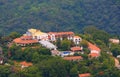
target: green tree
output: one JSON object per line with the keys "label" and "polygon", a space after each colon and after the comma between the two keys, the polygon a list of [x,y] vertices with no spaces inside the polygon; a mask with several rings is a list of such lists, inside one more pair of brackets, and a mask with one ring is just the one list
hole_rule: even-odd
{"label": "green tree", "polygon": [[77,77],[78,75],[78,73],[77,66],[75,66],[71,68],[70,73],[70,77]]}
{"label": "green tree", "polygon": [[17,32],[11,32],[9,35],[10,38],[13,39],[17,38],[21,36],[22,35]]}
{"label": "green tree", "polygon": [[15,73],[11,73],[8,77],[17,77],[19,76]]}
{"label": "green tree", "polygon": [[56,42],[56,46],[59,48],[61,48],[61,40],[58,38]]}
{"label": "green tree", "polygon": [[115,56],[120,55],[120,46],[118,45],[113,44],[112,46],[111,44],[111,51],[113,54],[113,56],[117,57]]}
{"label": "green tree", "polygon": [[87,34],[91,36],[92,38],[92,40],[97,41],[95,40],[99,40],[98,39],[102,41],[107,45],[110,37],[110,35],[106,32],[102,30],[100,30],[93,26],[88,26],[90,27],[86,27],[82,30],[84,30],[84,34]]}
{"label": "green tree", "polygon": [[23,59],[22,54],[23,56],[22,51],[22,50],[20,46],[16,46],[14,43],[11,48],[10,46],[9,52],[10,50],[11,59],[18,60],[22,60]]}
{"label": "green tree", "polygon": [[61,50],[65,51],[66,50],[70,50],[71,43],[72,42],[66,39],[62,41],[61,44]]}
{"label": "green tree", "polygon": [[11,67],[7,66],[0,65],[0,77],[9,77],[7,76],[11,73],[10,68]]}
{"label": "green tree", "polygon": [[[66,68],[67,63],[65,63],[67,62],[59,58],[50,58],[52,59],[49,58],[48,60],[44,60],[38,63],[37,65],[39,69],[42,73],[42,76],[45,77],[66,77],[68,72],[68,70],[67,72],[68,68]],[[67,65],[67,67],[68,67],[68,66]]]}
{"label": "green tree", "polygon": [[32,62],[36,63],[40,60],[40,56],[38,52],[34,52],[32,58]]}
{"label": "green tree", "polygon": [[51,53],[49,49],[45,48],[39,48],[39,52],[38,53],[42,55],[51,55]]}
{"label": "green tree", "polygon": [[88,46],[88,41],[87,41],[83,39],[80,43],[80,45],[84,47],[85,48],[89,47]]}

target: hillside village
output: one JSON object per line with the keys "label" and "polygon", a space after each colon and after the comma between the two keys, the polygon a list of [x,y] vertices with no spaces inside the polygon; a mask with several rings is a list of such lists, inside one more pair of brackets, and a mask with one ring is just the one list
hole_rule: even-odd
{"label": "hillside village", "polygon": [[[110,65],[111,67],[111,65],[118,68],[118,69],[120,68],[119,61],[117,58],[119,58],[119,55],[116,56],[116,58],[111,55],[115,55],[113,53],[109,52],[104,53],[102,48],[88,40],[84,39],[79,35],[77,35],[73,32],[70,31],[66,32],[50,32],[46,33],[41,31],[41,30],[31,28],[26,31],[27,32],[23,34],[18,37],[14,37],[12,40],[7,43],[8,48],[8,52],[6,52],[8,57],[7,57],[3,56],[4,49],[3,51],[1,47],[0,50],[0,58],[0,63],[1,65],[5,65],[9,66],[13,65],[13,71],[17,71],[25,69],[29,67],[32,67],[37,64],[34,63],[37,63],[39,59],[42,61],[42,54],[43,55],[47,55],[43,57],[43,58],[47,59],[48,56],[48,58],[53,57],[58,57],[63,59],[61,60],[72,62],[83,62],[88,60],[88,65],[93,63],[89,63],[89,60],[94,63],[94,59],[95,61],[95,62],[99,59],[103,59],[103,54],[105,58],[106,56],[106,61],[108,56],[110,58],[112,59],[107,63],[112,62]],[[77,76],[79,77],[94,77],[92,73],[89,71],[85,71],[87,72],[81,72],[77,73]],[[120,41],[117,39],[111,38],[110,37],[108,41],[110,42],[109,46],[111,46],[111,44],[119,44]],[[41,58],[39,58],[38,57],[38,52],[41,56]],[[103,72],[101,70],[100,74],[101,76]],[[83,69],[84,65],[82,65],[81,69]],[[44,75],[44,77],[46,77],[49,75]],[[8,58],[12,59],[9,61]],[[72,76],[75,77],[77,77],[76,76]],[[12,65],[11,63],[12,61]]]}
{"label": "hillside village", "polygon": [[120,0],[0,0],[0,77],[120,77]]}
{"label": "hillside village", "polygon": [[[19,38],[14,39],[13,42],[14,43],[19,46],[33,45],[34,44],[39,43],[43,46],[51,50],[52,55],[58,55],[63,57],[66,56],[70,55],[74,55],[74,53],[80,53],[84,54],[83,48],[84,47],[80,46],[79,45],[82,40],[82,38],[78,36],[75,36],[74,32],[52,32],[46,33],[39,31],[41,30],[33,29],[28,29],[28,31]],[[66,39],[72,41],[73,41],[74,45],[75,44],[74,46],[69,49],[71,50],[62,51],[62,52],[58,50],[57,51],[57,46],[50,42],[54,42],[58,40],[56,39],[64,40],[62,39]],[[90,51],[89,56],[92,57],[99,57],[100,55],[100,50],[101,52],[100,48],[93,44],[89,42],[88,43],[88,48]]]}

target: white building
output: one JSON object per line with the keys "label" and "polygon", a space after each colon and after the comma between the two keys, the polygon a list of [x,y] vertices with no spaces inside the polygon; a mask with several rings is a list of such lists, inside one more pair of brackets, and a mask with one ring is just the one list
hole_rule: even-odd
{"label": "white building", "polygon": [[110,39],[108,40],[112,43],[119,44],[120,42],[120,40],[118,39]]}
{"label": "white building", "polygon": [[78,36],[74,36],[73,41],[76,45],[80,45],[79,44],[82,40],[82,38]]}
{"label": "white building", "polygon": [[34,39],[47,41],[48,39],[48,34],[40,31],[41,30],[33,29],[28,29],[28,32],[27,30],[26,35],[34,37],[32,38]]}
{"label": "white building", "polygon": [[74,32],[49,32],[48,34],[49,36],[49,40],[52,41],[56,41],[58,39],[63,40],[64,39],[73,40],[74,34]]}

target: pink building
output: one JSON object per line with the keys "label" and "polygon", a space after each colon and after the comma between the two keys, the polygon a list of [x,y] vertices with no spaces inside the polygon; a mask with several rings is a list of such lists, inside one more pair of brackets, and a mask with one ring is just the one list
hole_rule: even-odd
{"label": "pink building", "polygon": [[120,42],[120,40],[118,39],[110,39],[108,40],[112,43],[119,44]]}

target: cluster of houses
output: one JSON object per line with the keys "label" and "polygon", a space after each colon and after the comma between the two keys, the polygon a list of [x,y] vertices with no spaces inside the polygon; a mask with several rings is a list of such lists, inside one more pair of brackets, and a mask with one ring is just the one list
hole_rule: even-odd
{"label": "cluster of houses", "polygon": [[76,44],[80,44],[78,43],[82,40],[79,36],[75,36],[74,32],[52,32],[46,33],[36,29],[28,29],[28,30],[24,35],[19,38],[14,39],[13,42],[17,44],[18,45],[22,46],[31,45],[39,42],[40,41],[53,41],[51,42],[58,40],[56,39],[64,40],[62,39],[74,40],[72,41]]}
{"label": "cluster of houses", "polygon": [[[75,36],[74,32],[50,32],[46,33],[36,29],[28,29],[28,31],[20,37],[13,40],[14,43],[16,43],[16,45],[22,46],[33,45],[39,43],[46,47],[47,48],[49,48],[51,50],[52,56],[59,56],[63,57],[64,60],[72,61],[76,61],[83,60],[83,57],[81,56],[72,56],[76,53],[79,53],[84,54],[83,47],[80,47],[79,45],[82,40],[82,38],[78,36]],[[72,41],[74,42],[76,46],[75,47],[71,47],[69,51],[58,51],[56,46],[51,43],[51,42],[55,42],[58,40],[56,39],[64,40],[62,39],[67,39]],[[96,58],[100,56],[101,49],[95,45],[89,42],[88,43],[88,48],[90,51],[91,52],[87,55],[92,58]],[[32,63],[29,63],[24,61],[20,63],[20,64],[22,68],[32,66]],[[90,73],[87,73],[83,74],[79,74],[79,77],[89,77],[91,76]]]}
{"label": "cluster of houses", "polygon": [[58,39],[62,40],[65,39],[72,40],[77,46],[80,42],[81,41],[83,40],[78,36],[75,36],[74,32],[50,32],[46,33],[36,29],[28,29],[28,31],[22,36],[13,40],[13,42],[20,46],[24,46],[31,45],[39,43],[48,48],[52,50],[52,49],[56,49],[57,47],[50,42],[58,41],[56,40]]}
{"label": "cluster of houses", "polygon": [[[82,38],[78,36],[75,36],[74,32],[69,32],[71,31],[67,32],[50,32],[46,33],[36,29],[28,29],[28,31],[19,38],[14,39],[13,42],[20,46],[24,46],[31,45],[38,43],[39,43],[46,47],[47,48],[51,49],[51,52],[54,57],[55,55],[64,57],[69,55],[73,55],[75,53],[79,53],[84,54],[83,49],[83,47],[78,46],[79,44],[82,40]],[[67,39],[72,41],[74,42],[76,46],[75,47],[71,47],[70,50],[71,51],[66,51],[60,52],[58,51],[56,46],[50,42],[57,41],[57,39],[64,40],[62,39]],[[88,43],[88,47],[90,51],[90,52],[89,56],[92,57],[99,57],[100,55],[100,50],[101,52],[100,48],[93,44],[89,42]]]}
{"label": "cluster of houses", "polygon": [[[72,56],[76,53],[79,53],[84,54],[83,47],[80,47],[79,45],[82,40],[82,38],[78,36],[75,36],[74,32],[50,32],[46,33],[36,29],[28,29],[28,31],[22,36],[18,38],[15,38],[13,41],[13,43],[17,44],[16,45],[24,47],[28,45],[41,44],[43,45],[41,46],[43,46],[50,49],[52,54],[52,56],[59,56],[63,57],[64,60],[73,61],[78,61],[83,60],[83,57],[81,56]],[[75,47],[71,47],[70,50],[66,51],[58,51],[57,49],[57,45],[56,47],[53,43],[52,45],[52,42],[56,42],[58,39],[63,40],[63,39],[67,39],[73,41],[76,46]],[[101,50],[98,46],[89,42],[88,43],[88,49],[90,50],[90,54],[89,52],[88,57],[92,58],[96,58],[100,56]],[[28,67],[33,65],[33,64],[29,62],[24,61],[19,63],[21,65],[21,69],[22,68]],[[108,40],[112,43],[119,44],[120,42],[120,40],[118,39],[110,39]],[[89,77],[92,75],[89,73],[82,73],[84,74],[80,74],[77,76],[82,77]],[[3,64],[3,56],[1,56],[3,53],[2,54],[2,50],[0,47],[0,60],[0,64]]]}
{"label": "cluster of houses", "polygon": [[[74,32],[50,32],[46,33],[36,29],[28,29],[28,31],[19,38],[14,39],[13,42],[20,46],[24,46],[31,45],[38,43],[42,44],[43,46],[50,49],[52,54],[52,56],[59,56],[63,57],[64,60],[75,61],[81,60],[84,59],[80,56],[72,56],[76,53],[79,53],[84,54],[83,47],[80,47],[79,44],[82,40],[82,38],[78,36],[75,36]],[[72,41],[74,42],[76,46],[75,47],[71,47],[69,51],[59,51],[57,50],[57,46],[56,46],[50,42],[57,41],[57,39],[64,40],[62,39],[67,39]],[[91,58],[96,58],[100,56],[100,50],[101,52],[100,48],[93,44],[89,42],[88,43],[88,48],[90,51],[91,52],[87,55]]]}

